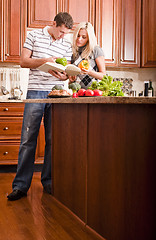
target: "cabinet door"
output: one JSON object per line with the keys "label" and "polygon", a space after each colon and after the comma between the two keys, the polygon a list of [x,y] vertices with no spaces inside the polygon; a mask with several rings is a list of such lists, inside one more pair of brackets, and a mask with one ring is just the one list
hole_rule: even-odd
{"label": "cabinet door", "polygon": [[47,25],[51,25],[52,21],[53,21],[54,17],[57,13],[58,12],[57,9],[58,4],[56,3],[59,1],[55,0],[39,0],[41,1],[33,0],[28,0],[28,26],[26,27],[33,28],[37,28],[37,27],[41,28]]}
{"label": "cabinet door", "polygon": [[21,52],[21,51],[23,44],[25,32],[25,15],[24,14],[26,10],[25,8],[26,4],[26,0],[5,0],[4,3],[4,40],[3,45],[4,49],[3,56],[3,61],[6,62],[14,62],[19,63],[19,59]]}
{"label": "cabinet door", "polygon": [[96,18],[95,27],[99,45],[103,48],[105,56],[106,64],[108,66],[135,66],[135,67],[140,65],[140,28],[141,6],[141,1],[139,0],[97,0],[96,3]]}
{"label": "cabinet door", "polygon": [[80,0],[75,1],[69,0],[67,4],[66,3],[66,8],[64,8],[64,12],[65,11],[69,12],[72,16],[75,24],[85,21],[86,22],[92,22],[90,23],[94,24],[95,4],[95,0],[88,0],[84,1]]}
{"label": "cabinet door", "polygon": [[[18,158],[18,154],[21,136],[21,132],[23,119],[24,103],[20,103],[19,102],[15,103],[0,103],[0,165],[7,164],[17,164]],[[44,155],[44,148],[45,144],[44,129],[43,121],[42,121],[39,133],[37,144],[36,154],[35,159],[35,163],[39,164],[43,163]]]}
{"label": "cabinet door", "polygon": [[95,0],[86,0],[88,1],[77,0],[76,2],[71,0],[65,1],[67,0],[40,0],[40,1],[39,5],[37,0],[28,0],[28,26],[26,27],[33,28],[39,27],[40,28],[51,24],[53,20],[55,15],[59,12],[64,11],[69,12],[72,16],[75,23],[78,23],[82,21],[90,21],[93,25],[94,21],[94,18]]}
{"label": "cabinet door", "polygon": [[96,3],[96,14],[95,12],[96,17],[95,26],[95,30],[98,42],[99,45],[103,48],[105,56],[105,61],[107,66],[116,66],[117,64],[117,26],[118,28],[117,21],[117,0],[97,0]]}
{"label": "cabinet door", "polygon": [[2,60],[2,52],[3,54],[2,49],[3,46],[1,45],[3,44],[2,40],[3,32],[2,34],[3,28],[3,17],[2,19],[3,13],[2,15],[3,7],[2,0],[0,0],[0,63]]}
{"label": "cabinet door", "polygon": [[141,22],[141,1],[139,0],[119,0],[119,31],[118,60],[118,66],[122,66],[139,67],[140,65],[140,42]]}
{"label": "cabinet door", "polygon": [[156,67],[156,22],[155,18],[156,10],[156,4],[155,0],[143,0],[143,4],[142,21],[142,67]]}

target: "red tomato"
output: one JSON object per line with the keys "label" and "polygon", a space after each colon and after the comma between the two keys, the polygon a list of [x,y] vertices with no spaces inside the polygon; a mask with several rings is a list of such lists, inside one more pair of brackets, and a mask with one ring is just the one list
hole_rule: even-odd
{"label": "red tomato", "polygon": [[78,96],[84,96],[86,91],[85,89],[81,88],[78,92]]}
{"label": "red tomato", "polygon": [[90,89],[87,89],[85,93],[85,96],[94,96],[94,91]]}
{"label": "red tomato", "polygon": [[102,96],[103,94],[103,92],[101,90],[97,89],[93,90],[94,92],[94,96]]}
{"label": "red tomato", "polygon": [[77,98],[78,97],[78,93],[76,92],[74,92],[72,96],[73,98]]}

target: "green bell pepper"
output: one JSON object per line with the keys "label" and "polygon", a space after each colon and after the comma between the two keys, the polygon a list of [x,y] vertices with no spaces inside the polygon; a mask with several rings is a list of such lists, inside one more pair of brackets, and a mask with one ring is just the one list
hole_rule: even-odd
{"label": "green bell pepper", "polygon": [[64,58],[57,58],[55,62],[64,66],[68,65],[67,64],[67,60],[64,56]]}

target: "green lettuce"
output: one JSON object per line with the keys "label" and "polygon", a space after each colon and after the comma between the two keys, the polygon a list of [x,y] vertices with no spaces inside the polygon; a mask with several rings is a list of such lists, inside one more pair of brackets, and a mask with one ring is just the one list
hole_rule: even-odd
{"label": "green lettuce", "polygon": [[113,81],[113,78],[110,76],[104,75],[101,81],[97,82],[99,81],[93,81],[90,87],[88,88],[92,90],[98,89],[102,91],[103,91],[103,96],[124,96],[124,94],[122,90],[122,87],[123,83],[119,81]]}

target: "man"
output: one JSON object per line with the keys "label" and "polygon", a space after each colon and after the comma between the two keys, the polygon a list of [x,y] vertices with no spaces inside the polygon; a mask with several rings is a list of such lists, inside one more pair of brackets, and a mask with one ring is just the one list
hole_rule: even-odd
{"label": "man", "polygon": [[[48,93],[51,92],[53,86],[57,84],[63,85],[63,81],[67,79],[66,73],[54,72],[47,73],[37,70],[38,67],[46,62],[54,62],[56,58],[66,57],[67,61],[71,62],[72,50],[71,45],[68,41],[64,39],[64,35],[68,33],[73,26],[73,20],[70,14],[66,12],[61,12],[55,16],[54,20],[51,26],[48,26],[43,29],[38,29],[30,32],[24,44],[23,51],[22,50],[20,65],[25,68],[30,68],[27,95],[27,99],[35,99],[47,98]],[[37,139],[42,118],[44,115],[45,139],[45,150],[43,167],[41,175],[41,181],[44,191],[51,194],[51,104],[35,103],[26,103],[25,105],[21,138],[21,142],[19,151],[17,172],[12,185],[13,190],[7,197],[9,201],[17,200],[27,195],[27,192],[31,184],[33,174]]]}

